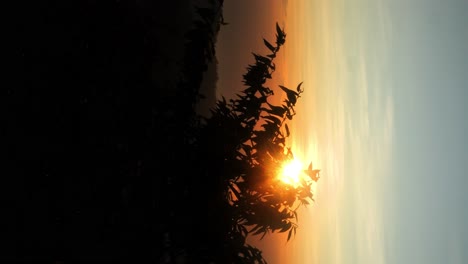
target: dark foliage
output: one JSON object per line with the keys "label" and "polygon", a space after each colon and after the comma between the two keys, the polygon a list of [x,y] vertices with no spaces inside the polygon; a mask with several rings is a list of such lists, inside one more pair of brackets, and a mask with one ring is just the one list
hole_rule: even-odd
{"label": "dark foliage", "polygon": [[215,55],[214,38],[222,23],[222,1],[212,1],[215,5],[197,9],[199,20],[188,31],[182,49],[184,55],[180,70],[175,75],[167,76],[165,56],[162,46],[168,34],[172,13],[167,11],[179,8],[179,1],[63,1],[55,3],[35,2],[16,8],[14,23],[14,83],[6,87],[2,115],[2,145],[7,158],[3,168],[6,231],[2,235],[8,246],[0,256],[1,260],[77,263],[92,261],[179,263],[265,263],[259,250],[245,243],[248,234],[266,234],[270,232],[296,232],[294,201],[312,197],[305,185],[298,189],[288,189],[267,180],[281,162],[292,157],[292,152],[282,152],[289,133],[285,122],[293,117],[295,102],[302,92],[299,84],[297,92],[281,86],[288,98],[278,107],[267,102],[273,91],[263,85],[275,69],[273,61],[281,45],[285,44],[285,34],[277,24],[276,45],[263,41],[271,53],[266,56],[255,54],[256,63],[249,66],[244,77],[246,88],[235,100],[218,102],[210,119],[200,118],[193,109],[201,96],[199,89],[203,73]]}
{"label": "dark foliage", "polygon": [[267,79],[271,79],[275,68],[274,59],[281,46],[285,43],[285,34],[277,24],[276,47],[264,39],[264,44],[272,52],[266,56],[253,53],[255,64],[248,66],[244,79],[245,88],[236,97],[227,102],[223,97],[212,111],[212,116],[203,123],[198,146],[197,155],[201,155],[208,164],[200,166],[202,178],[214,184],[202,194],[207,196],[207,200],[218,201],[211,206],[224,215],[220,232],[229,250],[220,263],[267,263],[260,251],[246,243],[247,236],[280,232],[288,232],[288,240],[295,234],[297,226],[297,203],[307,205],[312,198],[309,182],[304,181],[297,187],[284,185],[276,178],[283,164],[293,158],[293,153],[286,147],[286,139],[289,135],[289,130],[285,121],[292,119],[295,113],[294,107],[302,91],[300,82],[295,91],[280,85],[281,92],[285,92],[286,98],[280,106],[269,103],[269,97],[274,95],[273,90],[265,86]]}

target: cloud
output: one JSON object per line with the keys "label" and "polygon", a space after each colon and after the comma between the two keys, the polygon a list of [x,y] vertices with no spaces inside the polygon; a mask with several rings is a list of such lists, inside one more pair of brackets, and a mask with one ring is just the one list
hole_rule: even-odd
{"label": "cloud", "polygon": [[[315,196],[316,202],[310,210],[308,216],[300,221],[309,225],[300,232],[307,232],[309,237],[303,237],[298,247],[310,257],[297,259],[297,264],[310,259],[315,263],[363,263],[382,264],[386,262],[386,224],[383,192],[385,187],[381,184],[387,175],[387,170],[391,163],[392,143],[394,139],[394,105],[391,89],[390,77],[386,72],[388,60],[386,50],[390,48],[391,34],[391,26],[386,18],[384,6],[367,2],[376,13],[371,12],[365,13],[372,17],[363,17],[358,8],[352,8],[353,14],[344,13],[349,3],[322,1],[298,1],[289,3],[290,36],[296,37],[289,42],[304,41],[288,53],[289,65],[287,80],[294,82],[299,78],[304,82],[306,90],[298,106],[293,129],[296,144],[292,146],[296,154],[301,152],[306,159],[313,158],[314,163],[321,169],[322,179],[318,182]],[[295,16],[302,15],[308,19],[293,18],[293,10]],[[299,75],[299,71],[305,69],[304,73]],[[303,10],[297,6],[308,7]],[[383,17],[375,23],[378,16]],[[343,19],[353,19],[356,21],[348,21]],[[378,36],[372,35],[376,31]]]}
{"label": "cloud", "polygon": [[287,15],[288,11],[287,11],[289,6],[287,5],[289,4],[288,0],[282,0],[283,15],[285,19],[286,17],[287,19]]}

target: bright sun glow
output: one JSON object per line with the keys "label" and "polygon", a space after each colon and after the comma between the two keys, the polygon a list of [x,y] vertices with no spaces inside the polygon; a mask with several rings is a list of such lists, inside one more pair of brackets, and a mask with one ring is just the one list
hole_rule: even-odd
{"label": "bright sun glow", "polygon": [[284,165],[281,172],[279,176],[280,180],[285,183],[296,187],[297,186],[299,185],[302,175],[303,168],[302,163],[298,160],[294,159]]}

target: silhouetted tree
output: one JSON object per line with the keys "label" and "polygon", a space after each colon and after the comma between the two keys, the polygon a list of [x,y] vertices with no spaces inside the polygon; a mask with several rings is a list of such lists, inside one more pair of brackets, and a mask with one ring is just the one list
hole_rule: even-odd
{"label": "silhouetted tree", "polygon": [[303,91],[300,82],[295,91],[279,84],[279,88],[286,96],[281,105],[276,105],[269,102],[269,98],[274,95],[273,90],[265,86],[267,79],[271,79],[275,68],[274,59],[285,41],[286,34],[276,23],[276,46],[263,39],[265,45],[271,53],[265,56],[254,53],[255,63],[247,67],[247,71],[243,76],[245,88],[235,98],[228,101],[223,97],[211,111],[211,117],[204,120],[198,144],[198,152],[208,163],[198,167],[200,179],[205,185],[202,196],[208,201],[214,201],[205,208],[212,207],[220,215],[224,215],[221,225],[212,224],[223,236],[226,249],[221,263],[266,263],[260,250],[245,243],[248,235],[255,235],[279,232],[288,232],[288,240],[295,234],[297,226],[297,204],[307,205],[312,198],[311,183],[304,180],[296,187],[283,184],[276,177],[284,163],[293,159],[293,153],[286,145],[286,139],[289,135],[289,129],[285,121],[291,120],[295,114],[295,104]]}
{"label": "silhouetted tree", "polygon": [[[193,1],[93,1],[61,2],[57,4],[34,3],[19,7],[14,22],[18,37],[10,38],[19,42],[13,53],[19,65],[15,78],[17,86],[6,87],[4,138],[7,159],[4,171],[8,200],[14,209],[7,214],[9,234],[2,234],[11,246],[1,260],[76,262],[100,260],[134,263],[142,260],[160,263],[266,263],[260,250],[246,243],[247,236],[281,232],[294,233],[297,227],[295,204],[312,198],[308,183],[295,187],[283,185],[273,179],[277,169],[294,155],[285,145],[289,130],[286,122],[294,117],[294,105],[302,92],[300,84],[295,91],[280,85],[287,98],[281,105],[274,105],[268,99],[275,93],[264,84],[275,71],[274,59],[285,41],[285,32],[276,24],[277,35],[275,44],[263,40],[270,53],[266,55],[253,54],[256,63],[248,66],[244,79],[245,89],[233,100],[220,100],[212,110],[212,116],[206,119],[198,117],[194,108],[200,96],[199,87],[208,63],[215,57],[215,37],[223,20],[221,11],[223,0],[205,2],[216,3],[195,9],[199,18],[187,32],[185,45],[172,47],[167,39],[182,40],[179,36],[170,38],[171,23],[176,21],[173,10],[185,5],[192,7]],[[165,68],[172,60],[174,53],[184,54],[184,58],[175,70]]]}

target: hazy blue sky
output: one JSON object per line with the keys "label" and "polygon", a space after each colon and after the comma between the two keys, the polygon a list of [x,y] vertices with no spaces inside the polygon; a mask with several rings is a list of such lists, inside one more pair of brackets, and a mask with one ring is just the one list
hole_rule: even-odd
{"label": "hazy blue sky", "polygon": [[[287,38],[284,53],[284,83],[292,87],[304,80],[305,93],[298,105],[298,113],[292,126],[291,146],[306,164],[311,159],[322,171],[322,178],[316,186],[316,203],[309,209],[301,212],[298,234],[292,244],[273,238],[261,243],[270,263],[300,263],[390,263],[394,264],[415,263],[468,263],[468,99],[468,1],[364,0],[349,1],[327,0],[298,0],[289,2],[283,13]],[[285,1],[227,1],[226,7],[238,5],[239,15],[228,17],[230,23],[235,24],[249,14],[239,7],[248,3],[284,5]],[[244,46],[230,48],[230,57],[248,53]],[[221,59],[219,65],[223,81],[230,77]],[[263,32],[252,32],[251,38],[260,38]],[[220,45],[219,52],[227,52]]]}

